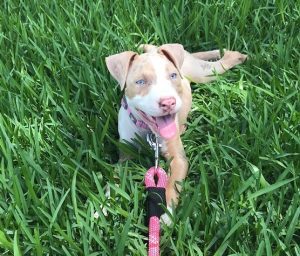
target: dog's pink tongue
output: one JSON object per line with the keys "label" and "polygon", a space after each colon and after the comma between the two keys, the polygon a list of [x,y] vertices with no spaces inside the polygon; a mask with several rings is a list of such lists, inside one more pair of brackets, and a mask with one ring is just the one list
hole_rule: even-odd
{"label": "dog's pink tongue", "polygon": [[177,130],[175,120],[175,115],[165,115],[167,116],[157,117],[156,118],[156,122],[158,127],[158,131],[161,137],[168,139],[172,138],[176,133]]}

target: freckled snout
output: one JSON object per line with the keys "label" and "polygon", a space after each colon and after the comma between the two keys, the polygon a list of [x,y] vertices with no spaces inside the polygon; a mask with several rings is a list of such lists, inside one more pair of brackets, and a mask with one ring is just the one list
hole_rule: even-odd
{"label": "freckled snout", "polygon": [[174,110],[174,109],[176,105],[176,101],[175,97],[163,97],[165,98],[161,98],[159,102],[159,108],[165,112],[169,112],[173,110]]}

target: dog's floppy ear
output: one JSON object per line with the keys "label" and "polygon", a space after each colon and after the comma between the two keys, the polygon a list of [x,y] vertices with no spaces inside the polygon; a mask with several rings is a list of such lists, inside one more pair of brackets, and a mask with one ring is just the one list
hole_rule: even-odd
{"label": "dog's floppy ear", "polygon": [[185,52],[183,46],[180,44],[164,44],[158,48],[158,52],[159,52],[165,55],[175,66],[178,70],[180,72],[182,65],[183,65]]}
{"label": "dog's floppy ear", "polygon": [[126,51],[124,52],[106,57],[105,59],[107,67],[112,76],[117,80],[120,85],[122,91],[124,89],[128,71],[133,58],[138,54],[132,51]]}

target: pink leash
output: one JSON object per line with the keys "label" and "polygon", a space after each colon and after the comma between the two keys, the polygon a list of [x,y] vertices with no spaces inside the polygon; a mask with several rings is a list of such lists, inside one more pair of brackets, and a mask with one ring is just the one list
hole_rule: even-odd
{"label": "pink leash", "polygon": [[148,251],[148,256],[160,256],[159,250],[160,232],[160,216],[165,212],[161,206],[162,205],[166,205],[165,189],[167,184],[168,177],[166,173],[162,168],[158,167],[158,140],[156,136],[155,149],[155,167],[151,167],[145,174],[145,182],[146,188],[148,192],[147,201],[147,219],[149,228]]}

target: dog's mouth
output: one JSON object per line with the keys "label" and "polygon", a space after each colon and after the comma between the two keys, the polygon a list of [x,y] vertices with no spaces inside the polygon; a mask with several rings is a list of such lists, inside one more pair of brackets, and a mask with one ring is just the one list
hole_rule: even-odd
{"label": "dog's mouth", "polygon": [[167,139],[169,139],[176,135],[177,129],[175,119],[176,114],[169,114],[161,116],[151,116],[140,110],[138,110],[138,111],[144,122],[146,122],[149,127],[155,132],[159,134],[162,138]]}

